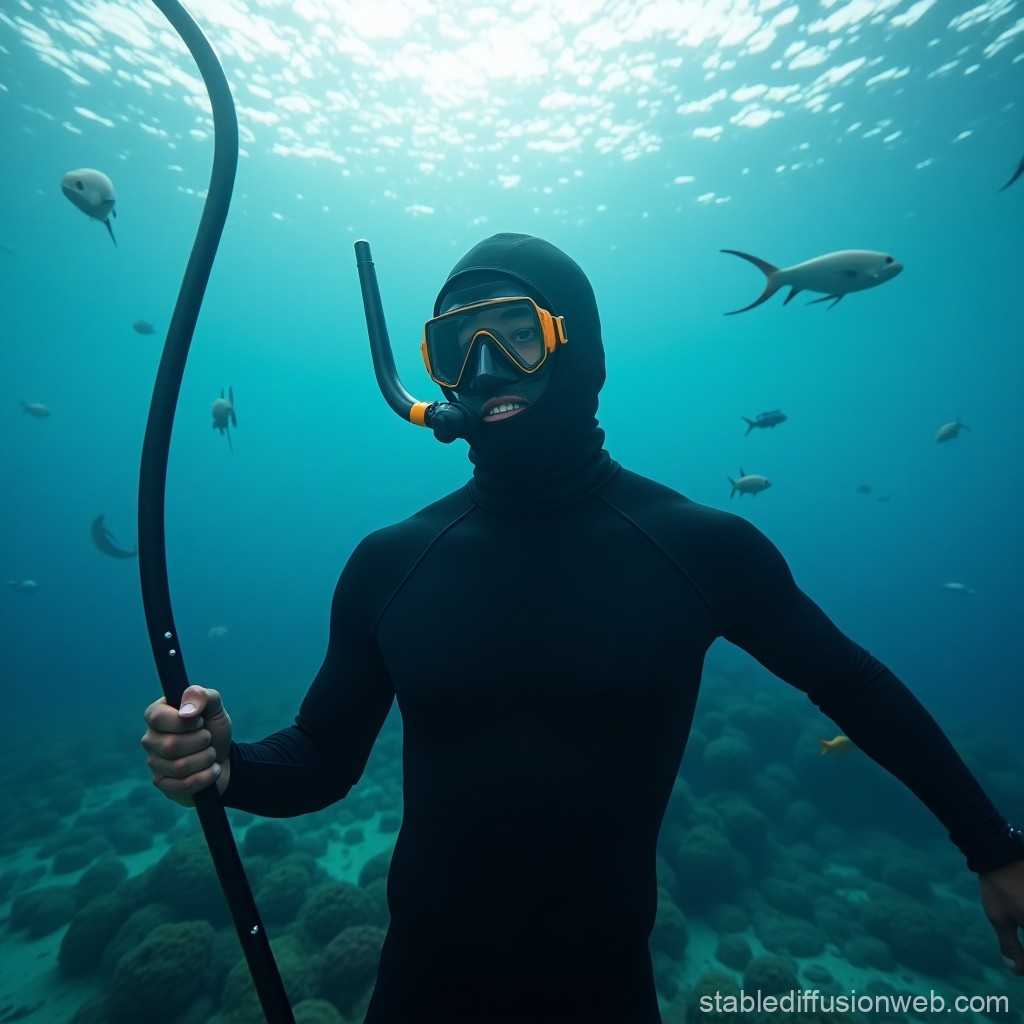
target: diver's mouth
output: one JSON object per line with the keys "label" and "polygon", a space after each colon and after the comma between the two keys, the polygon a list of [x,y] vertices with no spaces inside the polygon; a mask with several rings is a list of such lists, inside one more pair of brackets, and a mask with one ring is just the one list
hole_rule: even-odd
{"label": "diver's mouth", "polygon": [[513,417],[529,405],[526,399],[520,396],[499,396],[488,401],[483,408],[482,418],[486,422],[495,422]]}

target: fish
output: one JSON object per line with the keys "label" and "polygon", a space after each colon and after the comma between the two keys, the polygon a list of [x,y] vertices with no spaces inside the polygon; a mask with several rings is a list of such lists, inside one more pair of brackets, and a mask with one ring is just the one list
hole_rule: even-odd
{"label": "fish", "polygon": [[749,425],[745,435],[747,437],[754,428],[773,428],[777,425],[786,421],[788,417],[778,409],[760,413],[752,420],[745,417],[740,417]]}
{"label": "fish", "polygon": [[772,486],[772,482],[762,475],[752,474],[746,474],[741,466],[739,480],[734,480],[730,477],[726,477],[732,486],[730,498],[738,492],[741,496],[746,493],[751,493],[754,497],[759,492]]}
{"label": "fish", "polygon": [[850,739],[844,735],[840,734],[830,740],[820,739],[821,749],[820,753],[823,757],[830,752],[839,756],[846,756],[858,749]]}
{"label": "fish", "polygon": [[951,582],[943,583],[943,588],[949,591],[960,593],[967,595],[972,595],[976,592],[973,589],[961,582],[953,581]]}
{"label": "fish", "polygon": [[115,204],[116,198],[114,187],[109,177],[100,171],[89,168],[83,168],[66,173],[60,186],[64,194],[76,207],[88,216],[105,224],[113,242],[117,245],[110,221],[111,216],[116,218]]}
{"label": "fish", "polygon": [[221,625],[211,627],[208,631],[208,638],[217,638],[225,636],[228,632],[228,627]]}
{"label": "fish", "polygon": [[957,438],[961,430],[970,430],[969,426],[957,420],[941,425],[934,438],[937,443],[942,443]]}
{"label": "fish", "polygon": [[45,418],[51,415],[50,411],[47,406],[40,403],[28,403],[21,401],[23,412],[37,418]]}
{"label": "fish", "polygon": [[878,496],[877,501],[881,503],[888,503],[892,498],[888,495],[883,494]]}
{"label": "fish", "polygon": [[1024,173],[1024,157],[1023,155],[1016,169],[1008,180],[998,191],[1001,192],[1005,190],[1015,183]]}
{"label": "fish", "polygon": [[872,489],[870,485],[866,484],[862,484],[857,488],[856,493],[866,495],[872,493]]}
{"label": "fish", "polygon": [[734,315],[754,308],[765,302],[781,288],[787,287],[791,289],[783,304],[788,304],[800,291],[824,292],[823,298],[812,300],[811,304],[832,300],[830,309],[847,294],[874,287],[894,278],[903,270],[903,264],[887,253],[864,250],[845,250],[829,253],[786,268],[781,268],[744,252],[724,248],[721,252],[735,255],[750,262],[761,270],[767,277],[764,291],[754,302],[740,309],[729,311],[724,315]]}
{"label": "fish", "polygon": [[227,400],[222,389],[219,397],[212,405],[213,428],[218,429],[222,435],[226,433],[230,449],[233,453],[233,446],[230,433],[229,424],[237,427],[237,421],[233,401],[233,389],[229,386]]}
{"label": "fish", "polygon": [[31,578],[20,580],[8,580],[7,585],[12,588],[24,592],[36,592],[39,588],[39,583]]}
{"label": "fish", "polygon": [[91,528],[91,536],[94,543],[101,552],[113,558],[124,559],[137,557],[137,549],[129,551],[119,546],[113,535],[104,525],[105,514],[100,514],[93,521]]}
{"label": "fish", "polygon": [[132,324],[133,329],[140,335],[151,335],[155,332],[155,328],[153,324],[143,319],[139,319]]}

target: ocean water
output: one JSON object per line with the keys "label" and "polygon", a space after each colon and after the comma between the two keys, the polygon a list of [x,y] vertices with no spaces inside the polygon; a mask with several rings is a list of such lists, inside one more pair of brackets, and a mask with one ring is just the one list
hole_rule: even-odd
{"label": "ocean water", "polygon": [[[541,234],[581,263],[598,295],[609,371],[599,413],[612,457],[698,501],[745,515],[780,547],[800,584],[848,634],[901,676],[952,735],[1007,816],[1024,821],[1024,768],[1021,764],[1024,562],[1022,231],[1024,179],[1000,192],[1024,154],[1024,9],[1016,2],[717,2],[449,4],[197,1],[191,6],[222,60],[237,104],[242,148],[231,209],[181,386],[168,469],[167,538],[172,601],[190,679],[220,688],[249,733],[285,725],[324,656],[331,590],[358,539],[458,487],[470,473],[465,448],[403,423],[385,406],[373,378],[352,247],[357,238],[371,241],[398,369],[407,387],[424,400],[439,398],[418,357],[423,324],[450,266],[474,243],[497,230]],[[134,545],[140,451],[163,341],[202,208],[214,148],[208,101],[192,61],[154,5],[83,0],[53,5],[5,0],[0,8],[0,484],[2,491],[0,659],[7,729],[0,900],[79,877],[54,874],[52,835],[76,828],[76,814],[125,799],[152,800],[138,740],[144,707],[160,694],[142,613],[136,560],[104,557],[89,538],[97,514],[126,548]],[[900,841],[964,915],[971,915],[970,887],[935,822],[869,766],[816,758],[824,722],[800,696],[723,642],[714,649],[683,774],[701,800],[715,791],[701,752],[729,720],[747,738],[754,766],[787,765],[816,816],[874,851]],[[740,249],[783,267],[838,249],[881,249],[905,264],[899,277],[829,307],[779,295],[746,314],[724,317],[761,294],[763,275],[722,249]],[[30,938],[8,923],[1,934],[0,1009],[36,1006],[28,1021],[55,1020],[54,991],[84,1002],[106,984],[100,976],[68,979],[55,967],[61,930]],[[315,825],[354,874],[382,845],[379,817],[400,808],[393,743],[371,762],[363,838],[336,839],[347,819]],[[63,174],[81,166],[104,170],[116,187],[116,242],[60,194]],[[736,718],[738,694],[794,725],[791,744],[778,749]],[[699,954],[679,954],[677,980],[662,987],[667,1016],[704,971]],[[211,403],[230,386],[238,416],[231,443],[211,427]],[[897,811],[842,818],[852,784]],[[731,498],[728,479],[744,470],[773,480],[767,493]],[[1006,987],[994,941],[974,983]],[[789,418],[775,429],[747,432],[743,419],[776,408]],[[152,824],[154,861],[187,827],[184,811],[169,833]],[[714,922],[683,904],[695,949]],[[54,787],[82,784],[83,804],[65,809]],[[955,419],[968,425],[954,441],[936,444],[936,430]],[[802,835],[792,820],[775,837],[792,846]],[[49,417],[26,415],[22,403],[45,404]]]}

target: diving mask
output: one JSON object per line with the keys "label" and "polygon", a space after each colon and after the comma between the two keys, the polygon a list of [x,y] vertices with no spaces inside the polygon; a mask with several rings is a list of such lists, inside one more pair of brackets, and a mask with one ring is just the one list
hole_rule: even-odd
{"label": "diving mask", "polygon": [[556,317],[527,296],[490,299],[462,306],[433,318],[426,323],[421,350],[430,377],[441,386],[456,390],[478,338],[484,337],[493,342],[525,376],[537,372],[559,345],[567,343],[563,317]]}

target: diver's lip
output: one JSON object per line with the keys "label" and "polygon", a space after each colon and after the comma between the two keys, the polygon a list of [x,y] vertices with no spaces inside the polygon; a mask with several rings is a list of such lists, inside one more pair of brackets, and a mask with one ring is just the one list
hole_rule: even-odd
{"label": "diver's lip", "polygon": [[[507,395],[493,398],[487,401],[483,407],[483,419],[487,422],[495,422],[513,417],[530,404],[524,397],[517,395]],[[520,408],[498,413],[489,412],[500,405],[516,403]]]}

